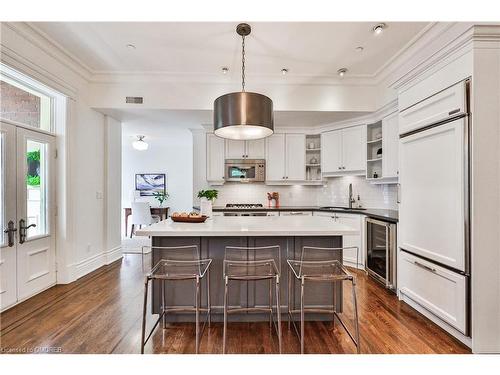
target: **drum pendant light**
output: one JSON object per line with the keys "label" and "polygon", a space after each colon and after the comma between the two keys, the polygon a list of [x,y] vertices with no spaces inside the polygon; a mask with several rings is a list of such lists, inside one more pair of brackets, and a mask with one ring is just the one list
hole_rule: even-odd
{"label": "drum pendant light", "polygon": [[242,91],[225,94],[217,98],[214,102],[214,132],[217,136],[228,139],[243,140],[261,139],[272,135],[274,130],[273,103],[269,97],[261,94],[245,91],[245,37],[249,35],[251,31],[250,25],[243,23],[237,26],[236,31],[242,38]]}

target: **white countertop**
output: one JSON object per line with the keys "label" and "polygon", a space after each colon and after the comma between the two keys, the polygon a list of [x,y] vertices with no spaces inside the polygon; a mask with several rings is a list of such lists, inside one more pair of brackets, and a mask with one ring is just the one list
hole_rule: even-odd
{"label": "white countertop", "polygon": [[328,217],[314,216],[256,216],[252,217],[244,216],[239,217],[231,216],[226,217],[222,216],[216,216],[206,220],[204,223],[177,223],[169,219],[159,222],[148,227],[137,230],[135,235],[142,236],[320,236],[324,235],[329,236],[354,235],[359,234],[359,231],[347,226],[334,221]]}

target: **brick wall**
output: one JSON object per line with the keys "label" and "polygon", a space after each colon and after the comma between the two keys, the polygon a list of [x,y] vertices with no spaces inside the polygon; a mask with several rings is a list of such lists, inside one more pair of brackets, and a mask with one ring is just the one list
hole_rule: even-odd
{"label": "brick wall", "polygon": [[35,127],[40,127],[40,98],[19,88],[18,88],[0,80],[0,117]]}

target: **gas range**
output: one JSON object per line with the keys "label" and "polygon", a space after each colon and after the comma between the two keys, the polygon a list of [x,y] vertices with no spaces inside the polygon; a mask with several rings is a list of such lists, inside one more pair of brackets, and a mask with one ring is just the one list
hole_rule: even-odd
{"label": "gas range", "polygon": [[227,203],[226,206],[228,208],[250,209],[257,208],[262,208],[263,206],[263,204],[244,203],[240,204],[236,203]]}
{"label": "gas range", "polygon": [[227,205],[226,203],[226,208],[237,209],[243,210],[244,211],[234,212],[228,211],[224,212],[224,216],[268,216],[267,212],[263,211],[251,211],[254,209],[262,208],[264,204],[241,203],[242,204],[234,203],[228,203]]}

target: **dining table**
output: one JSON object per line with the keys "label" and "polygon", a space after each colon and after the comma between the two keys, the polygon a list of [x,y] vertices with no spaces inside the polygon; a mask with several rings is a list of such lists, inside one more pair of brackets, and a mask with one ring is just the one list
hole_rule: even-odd
{"label": "dining table", "polygon": [[[154,215],[158,215],[160,218],[160,220],[165,220],[166,218],[167,220],[169,207],[150,207],[151,214]],[[132,210],[129,206],[124,208],[125,214],[125,237],[127,237],[128,229],[128,217],[132,214]]]}

